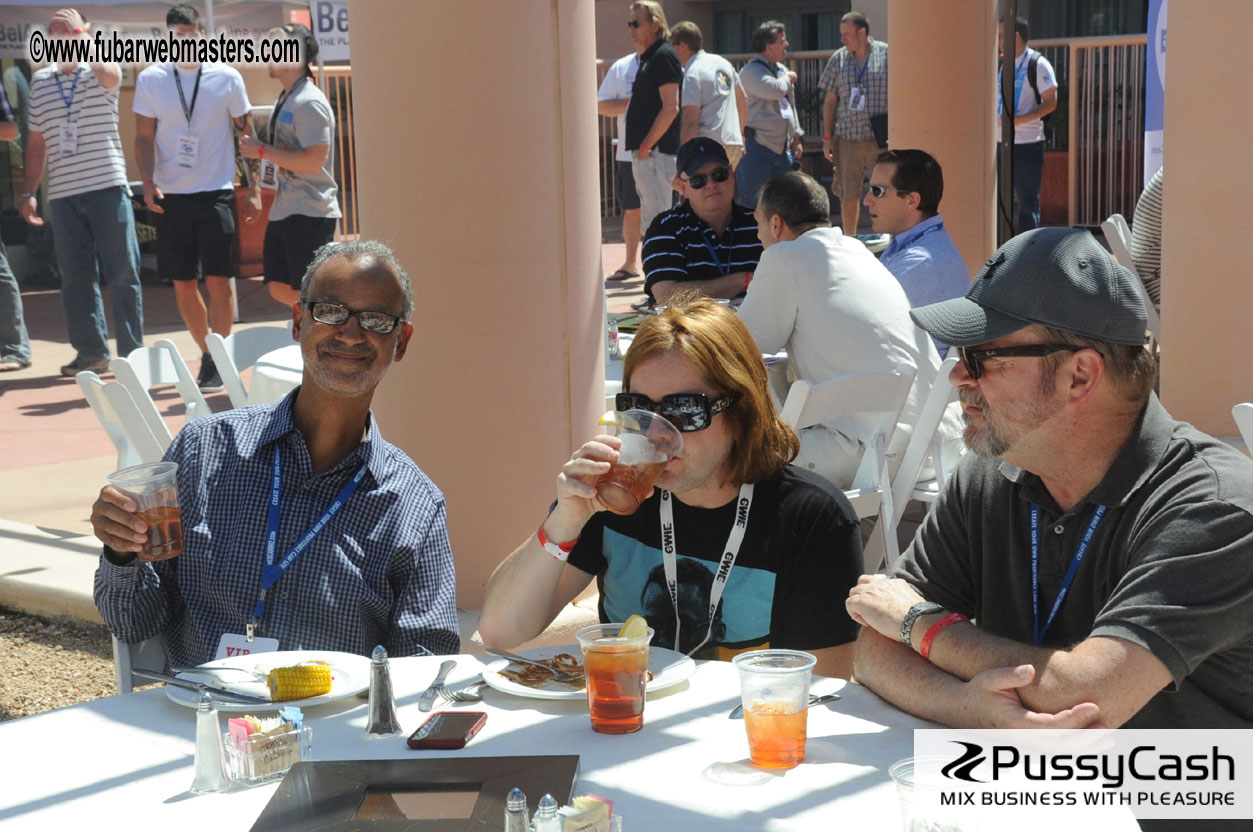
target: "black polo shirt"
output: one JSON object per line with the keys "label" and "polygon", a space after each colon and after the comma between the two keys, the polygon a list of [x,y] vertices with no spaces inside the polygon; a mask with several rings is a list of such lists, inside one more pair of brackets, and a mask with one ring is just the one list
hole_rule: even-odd
{"label": "black polo shirt", "polygon": [[653,300],[652,286],[659,281],[696,281],[709,280],[733,273],[751,274],[755,271],[763,252],[753,211],[733,202],[731,218],[721,237],[715,237],[713,229],[690,208],[687,201],[655,217],[645,236],[643,248],[643,263],[646,275],[645,290]]}
{"label": "black polo shirt", "polygon": [[1096,488],[1068,512],[1061,511],[1038,476],[996,459],[966,454],[911,546],[896,564],[895,575],[912,583],[924,597],[973,618],[985,631],[1026,644],[1032,643],[1031,504],[1039,506],[1040,622],[1043,626],[1059,592],[1063,579],[1098,505],[1107,507],[1056,617],[1044,636],[1043,646],[1063,649],[1093,636],[1121,638],[1145,648],[1167,667],[1174,679],[1122,727],[1131,728],[1253,728],[1253,534],[1253,464],[1243,454],[1187,424],[1173,420],[1153,394],[1134,433]]}
{"label": "black polo shirt", "polygon": [[[640,56],[640,63],[626,114],[626,149],[630,151],[638,150],[654,123],[661,109],[660,86],[667,84],[681,85],[683,78],[683,68],[673,47],[663,39],[659,39]],[[655,147],[658,152],[674,155],[678,153],[680,134],[680,118],[677,113],[671,124]]]}

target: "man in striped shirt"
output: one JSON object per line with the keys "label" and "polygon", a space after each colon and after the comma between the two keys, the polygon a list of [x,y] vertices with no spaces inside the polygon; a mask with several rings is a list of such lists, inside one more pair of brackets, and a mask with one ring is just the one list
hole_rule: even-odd
{"label": "man in striped shirt", "polygon": [[[19,285],[7,261],[7,254],[4,244],[0,240],[0,372],[10,372],[24,369],[30,366],[31,358],[29,339],[23,316],[23,308]],[[0,142],[12,142],[18,138],[19,126],[10,107],[2,84],[0,84]]]}
{"label": "man in striped shirt", "polygon": [[[65,63],[40,69],[32,78],[30,94],[30,127],[26,151],[25,191],[18,204],[20,215],[33,226],[45,222],[37,213],[35,194],[48,163],[48,211],[53,231],[69,340],[76,352],[76,359],[61,368],[62,375],[73,376],[84,370],[106,371],[110,355],[104,311],[99,287],[101,275],[109,288],[118,351],[123,357],[143,344],[142,295],[139,278],[139,255],[121,140],[118,129],[121,70],[115,63]],[[57,10],[48,29],[50,38],[88,39],[88,25],[75,9]]]}
{"label": "man in striped shirt", "polygon": [[653,302],[664,305],[677,290],[693,290],[713,298],[733,298],[744,293],[760,258],[762,249],[752,212],[734,202],[735,183],[725,149],[714,139],[699,137],[686,142],[678,152],[675,186],[683,198],[681,204],[657,216],[645,235],[643,263],[646,275],[645,290]]}

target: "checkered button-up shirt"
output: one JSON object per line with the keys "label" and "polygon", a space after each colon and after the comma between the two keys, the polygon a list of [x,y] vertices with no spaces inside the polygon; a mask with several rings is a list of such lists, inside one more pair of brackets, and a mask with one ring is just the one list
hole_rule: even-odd
{"label": "checkered button-up shirt", "polygon": [[[868,43],[868,57],[864,65],[859,65],[854,55],[845,46],[836,51],[829,60],[819,81],[819,88],[825,92],[835,91],[838,97],[834,135],[849,140],[869,140],[874,138],[869,119],[871,115],[888,113],[888,44],[869,38]],[[852,86],[861,86],[866,99],[865,110],[850,111],[848,107]]]}
{"label": "checkered button-up shirt", "polygon": [[118,566],[102,554],[95,580],[95,602],[118,640],[134,642],[162,633],[170,664],[196,664],[213,659],[222,633],[243,633],[260,595],[274,450],[279,452],[283,472],[276,560],[281,559],[317,520],[364,463],[368,470],[356,492],[268,592],[257,635],[276,638],[281,650],[320,649],[367,655],[379,643],[393,656],[458,653],[459,633],[455,604],[455,578],[442,493],[410,458],[382,438],[371,414],[365,440],[333,469],[314,475],[306,441],[291,419],[295,392],[276,404],[229,411],[188,424],[173,441],[164,459],[179,463],[178,484],[185,547],[182,556],[165,561]]}

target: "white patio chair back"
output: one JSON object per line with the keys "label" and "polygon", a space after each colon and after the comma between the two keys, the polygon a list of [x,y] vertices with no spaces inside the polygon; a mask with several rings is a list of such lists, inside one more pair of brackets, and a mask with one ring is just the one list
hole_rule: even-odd
{"label": "white patio chair back", "polygon": [[168,447],[172,437],[149,390],[154,386],[173,385],[185,403],[187,423],[206,416],[211,412],[189,369],[173,343],[167,339],[161,339],[152,347],[141,347],[131,352],[128,356],[115,358],[110,363],[110,369],[131,394],[153,433],[164,447]]}
{"label": "white patio chair back", "polygon": [[1243,403],[1233,406],[1232,413],[1248,452],[1253,455],[1253,403]]}
{"label": "white patio chair back", "polygon": [[1150,299],[1147,289],[1137,271],[1129,250],[1131,231],[1122,214],[1116,213],[1100,224],[1106,240],[1116,260],[1127,268],[1136,276],[1148,319],[1148,325],[1155,341],[1161,344],[1161,330],[1160,315]]}
{"label": "white patio chair back", "polygon": [[[948,377],[959,359],[954,348],[953,353],[942,362],[920,410],[911,435],[892,482],[892,527],[898,527],[910,498],[933,503],[950,472],[944,460],[941,438],[938,430],[949,404],[955,399],[957,391]],[[867,568],[880,566],[888,560],[882,534],[872,534],[865,553]],[[919,477],[929,454],[933,460],[934,478],[920,483]],[[883,523],[885,518],[881,514],[878,523]]]}
{"label": "white patio chair back", "polygon": [[151,684],[152,680],[134,676],[130,670],[135,667],[161,672],[165,670],[167,658],[162,636],[157,635],[141,642],[135,643],[120,642],[115,636],[111,638],[115,662],[115,682],[119,695],[131,693],[135,685]]}
{"label": "white patio chair back", "polygon": [[803,379],[792,383],[780,417],[796,431],[818,424],[857,415],[871,418],[857,420],[856,424],[868,425],[856,437],[865,448],[850,488],[844,492],[861,519],[878,515],[887,522],[876,524],[875,533],[882,539],[880,544],[893,560],[899,552],[895,530],[895,513],[886,452],[913,382],[916,370],[902,365],[894,371],[877,371],[853,374],[815,384]]}
{"label": "white patio chair back", "polygon": [[154,436],[130,394],[119,382],[103,382],[95,372],[84,371],[76,374],[76,380],[87,401],[118,453],[117,465],[119,469],[143,463],[161,461],[164,449]]}
{"label": "white patio chair back", "polygon": [[240,375],[243,370],[254,365],[261,356],[271,351],[293,343],[291,327],[267,326],[236,331],[225,338],[216,333],[210,333],[207,337],[207,346],[233,406],[240,407],[247,405],[247,392]]}

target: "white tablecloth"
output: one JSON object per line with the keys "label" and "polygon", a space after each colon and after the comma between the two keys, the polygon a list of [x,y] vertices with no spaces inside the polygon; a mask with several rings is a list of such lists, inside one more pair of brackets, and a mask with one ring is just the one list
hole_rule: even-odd
{"label": "white tablecloth", "polygon": [[262,355],[255,364],[248,390],[248,404],[253,405],[277,402],[301,383],[303,371],[303,362],[300,344],[291,344]]}
{"label": "white tablecloth", "polygon": [[[737,673],[728,662],[700,662],[695,676],[675,688],[648,696],[641,732],[609,737],[592,732],[585,702],[520,699],[487,688],[484,701],[470,707],[490,714],[484,728],[463,751],[412,751],[403,737],[366,741],[363,734],[368,705],[360,697],[305,710],[306,723],[313,727],[313,756],[321,760],[579,753],[581,759],[575,794],[591,792],[614,799],[627,832],[724,830],[898,830],[900,805],[887,766],[912,754],[912,729],[930,725],[888,705],[866,689],[834,679],[814,678],[813,693],[843,690],[842,700],[810,709],[806,762],[790,771],[766,772],[748,766],[744,722],[726,718],[739,699]],[[197,797],[186,791],[193,778],[195,711],[173,703],[160,688],[102,700],[0,724],[0,829],[68,829],[122,828],[170,831],[248,829],[274,793],[276,784]],[[415,706],[421,691],[432,681],[442,657],[392,659],[392,676],[401,724],[411,732],[425,716]],[[453,688],[475,677],[490,657],[460,656],[448,682]],[[1111,832],[1121,826],[1106,819],[1099,826],[1067,820],[1068,832],[1089,827]]]}

